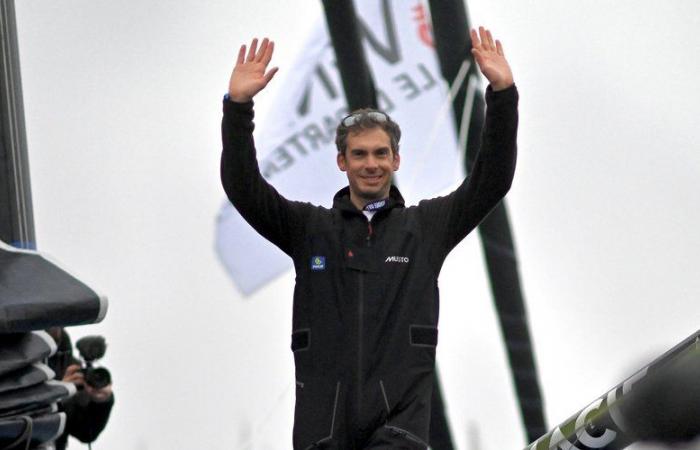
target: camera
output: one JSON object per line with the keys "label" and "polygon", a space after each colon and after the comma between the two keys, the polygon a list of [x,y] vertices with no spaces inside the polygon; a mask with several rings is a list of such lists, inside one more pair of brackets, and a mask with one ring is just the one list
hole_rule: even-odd
{"label": "camera", "polygon": [[91,387],[96,389],[100,389],[111,384],[111,374],[105,367],[95,367],[94,364],[97,360],[103,357],[106,351],[106,342],[104,336],[85,336],[77,341],[76,346],[83,362],[83,367],[81,370],[84,376],[85,383]]}

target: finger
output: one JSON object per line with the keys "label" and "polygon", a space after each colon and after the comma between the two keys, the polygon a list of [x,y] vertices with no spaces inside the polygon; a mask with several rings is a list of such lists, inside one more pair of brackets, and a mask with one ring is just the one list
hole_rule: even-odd
{"label": "finger", "polygon": [[250,62],[254,60],[257,48],[257,44],[258,42],[257,38],[254,38],[251,44],[246,61]]}
{"label": "finger", "polygon": [[239,50],[237,59],[236,64],[237,65],[243,64],[245,59],[246,46],[244,45],[242,45]]}
{"label": "finger", "polygon": [[80,366],[76,364],[71,364],[73,365],[68,366],[65,371],[64,376],[70,376],[74,374],[80,370],[81,368]]}
{"label": "finger", "polygon": [[496,45],[497,53],[502,56],[505,56],[502,44],[499,40],[496,40]]}
{"label": "finger", "polygon": [[277,67],[273,67],[266,75],[265,73],[264,80],[265,84],[269,83],[269,82],[274,76],[277,73],[278,69]]}
{"label": "finger", "polygon": [[101,392],[96,392],[91,394],[90,394],[96,402],[102,402],[106,401],[109,397],[110,395],[109,393]]}
{"label": "finger", "polygon": [[255,56],[255,62],[261,62],[267,49],[269,43],[269,39],[268,38],[264,38]]}
{"label": "finger", "polygon": [[274,41],[270,41],[268,46],[267,47],[265,54],[262,60],[266,67],[270,62],[274,51]]}
{"label": "finger", "polygon": [[67,382],[73,383],[77,385],[81,385],[84,384],[84,378],[83,374],[79,373],[78,373],[73,374],[68,376],[65,376],[62,381]]}
{"label": "finger", "polygon": [[91,387],[91,389],[92,393],[99,396],[106,397],[112,394],[112,389],[111,385],[109,385],[102,388],[97,389]]}
{"label": "finger", "polygon": [[480,41],[477,33],[475,29],[471,29],[470,31],[470,35],[472,43],[472,48],[475,48],[479,46],[480,45]]}
{"label": "finger", "polygon": [[479,27],[479,36],[480,34],[481,47],[485,49],[488,48],[488,37],[484,28],[485,27]]}
{"label": "finger", "polygon": [[72,379],[70,380],[74,380],[83,381],[84,379],[84,374],[81,372],[77,372],[72,374],[68,377]]}
{"label": "finger", "polygon": [[475,48],[476,49],[472,49],[472,54],[477,63],[477,64],[480,68],[483,62],[483,55],[480,50]]}
{"label": "finger", "polygon": [[85,385],[85,390],[95,402],[103,402],[108,400],[111,396],[113,391],[111,385],[98,389],[92,387],[88,385]]}
{"label": "finger", "polygon": [[486,34],[488,39],[487,41],[490,49],[495,51],[496,49],[496,48],[492,34],[490,31],[491,30],[486,30]]}

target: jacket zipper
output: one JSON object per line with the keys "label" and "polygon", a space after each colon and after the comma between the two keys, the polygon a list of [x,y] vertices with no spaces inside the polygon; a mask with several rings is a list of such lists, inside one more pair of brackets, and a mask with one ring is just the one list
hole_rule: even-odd
{"label": "jacket zipper", "polygon": [[[363,364],[363,327],[364,305],[364,272],[360,271],[358,283],[359,284],[358,307],[358,366],[357,381],[358,379],[357,390],[358,420],[360,420],[362,412],[362,400]],[[366,239],[366,246],[371,248],[371,239],[373,231],[371,221],[368,219],[368,233]]]}
{"label": "jacket zipper", "polygon": [[360,420],[362,411],[362,384],[363,378],[362,374],[363,366],[362,362],[363,356],[363,349],[362,340],[363,332],[364,296],[364,276],[363,272],[359,272],[359,285],[358,308],[358,367],[357,378],[358,382],[357,387],[358,420]]}

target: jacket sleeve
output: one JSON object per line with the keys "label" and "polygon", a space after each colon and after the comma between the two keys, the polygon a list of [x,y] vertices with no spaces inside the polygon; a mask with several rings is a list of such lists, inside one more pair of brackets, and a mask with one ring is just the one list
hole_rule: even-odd
{"label": "jacket sleeve", "polygon": [[95,441],[106,426],[114,403],[114,394],[107,401],[100,403],[92,401],[86,393],[81,391],[71,398],[64,402],[63,407],[67,417],[66,431],[72,436],[76,438],[82,442],[87,443]]}
{"label": "jacket sleeve", "polygon": [[253,102],[237,103],[224,99],[223,105],[222,138],[223,148],[221,160],[221,178],[224,189],[230,201],[248,223],[260,234],[291,256],[293,236],[300,228],[310,205],[305,203],[289,201],[277,192],[261,175],[257,160],[253,136],[254,122]]}
{"label": "jacket sleeve", "polygon": [[434,244],[436,263],[440,265],[448,253],[471,231],[479,224],[507,193],[511,186],[514,174],[517,152],[516,140],[517,136],[518,114],[517,110],[518,96],[517,88],[513,86],[502,91],[494,92],[489,85],[486,92],[487,111],[481,138],[481,145],[471,171],[457,189],[447,196],[423,201],[419,205],[424,229],[428,238],[433,240]]}

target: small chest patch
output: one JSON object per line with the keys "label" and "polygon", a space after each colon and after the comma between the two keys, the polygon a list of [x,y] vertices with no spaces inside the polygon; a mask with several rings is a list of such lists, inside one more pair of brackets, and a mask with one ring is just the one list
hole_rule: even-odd
{"label": "small chest patch", "polygon": [[387,256],[385,260],[385,263],[401,263],[406,264],[410,262],[409,257],[401,256]]}
{"label": "small chest patch", "polygon": [[313,256],[311,259],[311,270],[314,271],[320,271],[325,270],[326,266],[326,260],[325,256]]}

